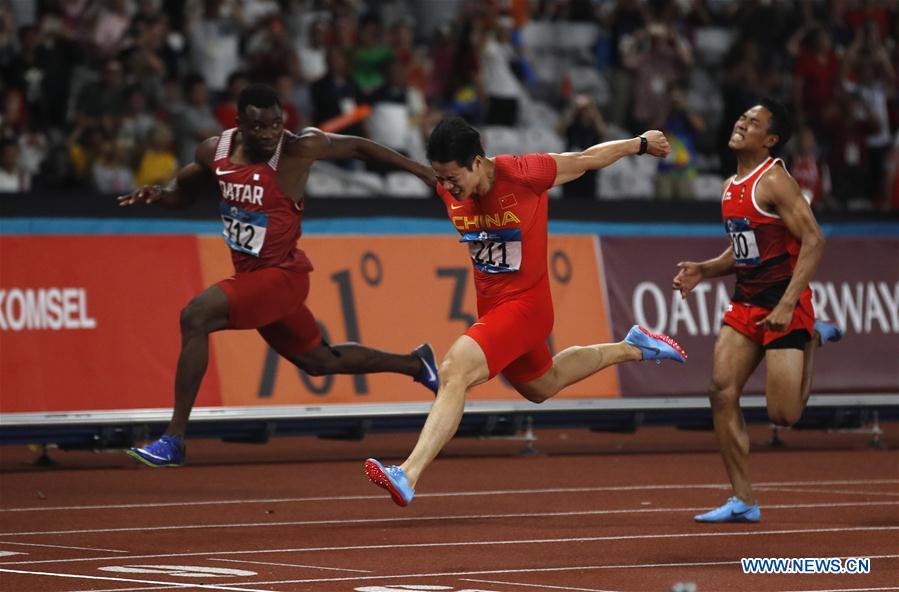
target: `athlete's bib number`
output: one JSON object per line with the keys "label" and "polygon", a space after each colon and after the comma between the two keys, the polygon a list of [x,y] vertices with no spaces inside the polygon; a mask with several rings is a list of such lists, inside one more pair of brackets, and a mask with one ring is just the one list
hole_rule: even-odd
{"label": "athlete's bib number", "polygon": [[759,264],[761,260],[755,234],[751,227],[748,219],[732,218],[725,219],[725,228],[730,238],[733,251],[736,261],[735,265],[742,267],[754,266]]}
{"label": "athlete's bib number", "polygon": [[519,271],[521,263],[521,234],[520,229],[473,232],[463,234],[459,241],[467,244],[475,268],[482,272],[492,274],[514,272]]}
{"label": "athlete's bib number", "polygon": [[264,244],[267,227],[268,217],[265,213],[247,211],[236,207],[221,203],[220,210],[223,223],[223,236],[230,249],[258,257]]}

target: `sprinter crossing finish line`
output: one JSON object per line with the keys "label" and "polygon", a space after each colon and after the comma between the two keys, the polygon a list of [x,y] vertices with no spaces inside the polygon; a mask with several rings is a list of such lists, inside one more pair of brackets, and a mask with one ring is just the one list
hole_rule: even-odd
{"label": "sprinter crossing finish line", "polygon": [[486,157],[478,132],[458,117],[442,120],[429,137],[427,156],[438,178],[437,192],[473,263],[479,319],[453,344],[440,365],[440,387],[416,446],[401,466],[385,466],[373,457],[364,462],[364,470],[371,481],[388,491],[394,502],[403,507],[411,502],[421,474],[456,432],[462,417],[467,390],[502,373],[521,395],[536,404],[547,400],[566,387],[610,366],[628,361],[671,359],[683,363],[687,356],[674,340],[635,325],[621,343],[570,347],[553,357],[546,343],[553,327],[554,315],[547,270],[547,228],[548,190],[582,176],[586,171],[603,168],[628,155],[666,156],[670,150],[665,136],[660,131],[648,131],[638,138],[602,143],[582,152]]}
{"label": "sprinter crossing finish line", "polygon": [[153,467],[181,466],[185,460],[184,434],[208,361],[208,335],[224,329],[256,329],[273,350],[312,376],[385,372],[406,374],[436,393],[438,382],[433,350],[425,343],[409,354],[393,354],[350,343],[331,346],[324,341],[312,313],[305,304],[312,265],[305,253],[296,246],[301,234],[305,184],[314,160],[355,158],[380,161],[418,175],[426,184],[434,185],[434,173],[429,167],[411,160],[390,149],[362,138],[325,133],[310,127],[297,136],[284,130],[281,104],[273,88],[257,84],[248,86],[239,96],[237,126],[201,143],[194,162],[182,169],[168,187],[143,187],[119,199],[120,206],[157,202],[171,208],[187,207],[200,195],[218,191],[224,239],[231,253],[235,274],[211,286],[193,299],[181,313],[182,346],[175,379],[175,404],[171,422],[162,437],[144,447],[127,451],[134,459]]}

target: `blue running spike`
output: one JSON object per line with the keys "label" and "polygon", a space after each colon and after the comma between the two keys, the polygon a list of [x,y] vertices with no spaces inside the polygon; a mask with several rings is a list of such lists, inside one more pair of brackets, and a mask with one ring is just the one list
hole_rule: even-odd
{"label": "blue running spike", "polygon": [[157,440],[142,448],[132,448],[125,452],[136,460],[144,464],[155,468],[164,467],[178,467],[184,464],[186,457],[186,448],[181,439],[175,436],[164,435]]}
{"label": "blue running spike", "polygon": [[641,350],[643,354],[643,360],[653,360],[659,363],[664,359],[670,359],[684,364],[688,356],[681,346],[672,338],[666,335],[653,333],[638,325],[634,325],[630,330],[623,341]]}
{"label": "blue running spike", "polygon": [[736,522],[759,522],[761,518],[761,513],[758,504],[748,505],[736,497],[731,497],[720,507],[699,515],[694,516],[694,520],[698,522],[711,523]]}
{"label": "blue running spike", "polygon": [[364,464],[364,470],[369,480],[386,490],[390,493],[391,497],[396,504],[403,507],[407,506],[412,500],[414,496],[414,491],[410,486],[404,471],[401,467],[393,465],[385,467],[377,460],[373,458],[368,458]]}

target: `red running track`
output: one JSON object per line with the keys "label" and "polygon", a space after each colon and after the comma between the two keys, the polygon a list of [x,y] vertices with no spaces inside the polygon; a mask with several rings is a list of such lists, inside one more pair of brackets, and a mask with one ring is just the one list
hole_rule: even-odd
{"label": "red running track", "polygon": [[[55,453],[60,466],[46,470],[29,465],[35,455],[26,448],[0,447],[0,589],[6,592],[81,592],[141,590],[232,590],[278,592],[378,592],[427,590],[452,592],[669,591],[676,582],[692,582],[698,592],[743,590],[761,592],[899,590],[899,424],[884,425],[887,450],[870,450],[865,435],[786,431],[784,449],[765,448],[769,430],[754,426],[752,468],[764,519],[755,525],[698,525],[691,516],[721,503],[730,494],[711,434],[646,427],[634,435],[597,434],[582,430],[538,431],[540,456],[519,456],[520,441],[455,440],[427,472],[410,507],[395,507],[385,492],[366,482],[361,461],[372,455],[393,463],[411,449],[415,435],[372,436],[361,442],[326,442],[310,438],[282,438],[263,446],[189,442],[189,465],[179,469],[154,470],[134,464],[122,454]],[[751,557],[870,557],[869,574],[813,574],[744,575],[739,559]]]}

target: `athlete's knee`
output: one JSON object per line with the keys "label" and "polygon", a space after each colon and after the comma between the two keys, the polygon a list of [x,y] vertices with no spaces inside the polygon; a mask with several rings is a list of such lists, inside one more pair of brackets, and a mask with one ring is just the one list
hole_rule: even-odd
{"label": "athlete's knee", "polygon": [[210,331],[210,324],[211,314],[207,307],[196,299],[190,302],[181,310],[180,317],[180,327],[182,336],[186,338],[208,334]]}
{"label": "athlete's knee", "polygon": [[464,365],[450,355],[441,362],[439,369],[439,375],[441,383],[445,388],[452,388],[457,387],[465,390],[469,388],[472,382]]}
{"label": "athlete's knee", "polygon": [[739,404],[739,394],[736,389],[720,381],[713,379],[710,384],[708,394],[711,406],[713,410],[728,408]]}
{"label": "athlete's knee", "polygon": [[556,393],[549,390],[524,387],[518,387],[517,390],[524,398],[533,403],[540,404],[552,398]]}
{"label": "athlete's knee", "polygon": [[769,406],[768,411],[769,419],[773,424],[784,427],[789,427],[798,422],[802,414],[802,409],[794,406],[779,406],[773,407]]}

